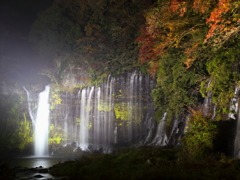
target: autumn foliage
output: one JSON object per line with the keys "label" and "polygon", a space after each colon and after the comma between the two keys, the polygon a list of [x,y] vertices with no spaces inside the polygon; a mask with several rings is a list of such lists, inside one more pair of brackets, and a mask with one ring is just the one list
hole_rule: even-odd
{"label": "autumn foliage", "polygon": [[[234,96],[234,89],[240,81],[239,70],[239,59],[240,55],[239,48],[240,16],[240,2],[237,0],[163,0],[158,2],[155,6],[148,9],[145,14],[146,21],[137,40],[139,47],[139,64],[147,67],[149,74],[157,79],[157,86],[153,93],[156,110],[156,118],[161,119],[165,112],[168,111],[168,120],[181,114],[188,105],[193,103],[199,92],[205,97],[208,96],[212,98],[212,103],[216,104],[217,112],[220,114],[228,113],[231,100]],[[224,117],[216,115],[215,117]]]}
{"label": "autumn foliage", "polygon": [[210,28],[206,36],[205,42],[206,41],[211,37],[215,35],[216,35],[216,33],[224,31],[224,29],[226,26],[226,25],[231,23],[232,22],[222,17],[225,14],[230,10],[230,4],[231,0],[219,0],[219,1],[217,5],[210,14],[210,16],[211,17],[207,18],[206,23],[207,24],[211,27]]}
{"label": "autumn foliage", "polygon": [[173,13],[176,12],[180,13],[179,14],[179,16],[184,16],[185,13],[187,9],[186,7],[186,3],[185,1],[173,0],[172,0],[170,4],[170,8]]}
{"label": "autumn foliage", "polygon": [[213,0],[194,0],[190,1],[178,0],[165,0],[149,10],[145,15],[146,21],[145,30],[142,30],[140,36],[137,40],[140,46],[139,53],[139,59],[141,64],[146,63],[148,64],[150,74],[154,74],[161,58],[165,56],[168,52],[174,48],[180,48],[186,58],[184,62],[187,68],[190,68],[192,63],[198,58],[198,53],[201,51],[204,44],[215,46],[221,46],[230,35],[238,33],[239,21],[233,21],[233,15],[228,13],[235,11],[239,5],[238,1],[226,0],[220,0],[217,2]]}
{"label": "autumn foliage", "polygon": [[[146,29],[142,29],[142,35],[137,38],[136,41],[141,45],[139,50],[140,50],[139,56],[140,64],[141,65],[147,63],[151,66],[148,69],[149,73],[153,76],[154,76],[158,67],[158,63],[157,62],[159,58],[159,56],[163,55],[166,51],[167,49],[167,45],[170,43],[169,38],[168,38],[161,33],[162,32],[158,30],[158,32],[150,33],[152,34],[145,32],[147,31]],[[158,43],[158,42],[162,42],[163,43]]]}

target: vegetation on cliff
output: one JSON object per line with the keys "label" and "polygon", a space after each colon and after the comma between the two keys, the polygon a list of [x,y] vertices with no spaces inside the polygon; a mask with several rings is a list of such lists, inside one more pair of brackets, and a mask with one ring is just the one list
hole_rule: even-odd
{"label": "vegetation on cliff", "polygon": [[156,116],[158,120],[168,110],[168,119],[180,116],[189,105],[195,103],[200,92],[203,97],[207,96],[212,97],[214,103],[217,107],[217,118],[221,119],[223,114],[228,114],[231,100],[237,94],[234,94],[235,88],[238,84],[239,80],[239,21],[239,1],[233,0],[213,0],[209,1],[201,0],[193,0],[189,1],[179,0],[161,0],[145,13],[146,21],[145,26],[141,29],[141,34],[137,39],[139,46],[139,59],[141,64],[148,67],[148,72],[157,79],[157,87],[153,92],[156,108]]}
{"label": "vegetation on cliff", "polygon": [[134,42],[138,34],[139,28],[144,22],[143,10],[149,7],[153,3],[150,1],[130,1],[126,0],[120,1],[110,1],[102,0],[95,2],[88,0],[63,1],[58,0],[47,10],[41,13],[33,25],[29,36],[31,41],[35,43],[38,49],[44,57],[54,59],[57,61],[67,54],[72,54],[67,63],[71,62],[82,65],[86,65],[93,70],[93,78],[97,78],[100,76],[104,76],[106,73],[119,74],[138,66],[137,56],[138,52],[136,42]]}
{"label": "vegetation on cliff", "polygon": [[[168,120],[177,117],[182,116],[190,105],[198,103],[200,97],[211,96],[217,108],[217,118],[221,119],[223,115],[230,112],[230,99],[237,95],[233,93],[239,81],[239,16],[239,2],[235,0],[192,0],[188,1],[180,0],[140,1],[114,1],[102,0],[97,2],[77,0],[67,2],[58,0],[47,10],[41,13],[33,25],[30,34],[30,40],[36,44],[41,54],[47,58],[55,59],[56,63],[65,64],[73,63],[82,66],[88,66],[93,80],[110,73],[117,74],[136,68],[148,73],[157,80],[157,85],[152,94],[155,102],[156,111],[155,116],[158,121],[168,111]],[[60,78],[60,74],[67,66],[62,65],[52,74]],[[66,53],[72,55],[66,57]]]}
{"label": "vegetation on cliff", "polygon": [[2,153],[6,151],[18,149],[23,149],[25,148],[32,143],[33,139],[31,122],[29,120],[27,108],[25,110],[23,107],[23,99],[17,94],[13,94],[15,95],[1,95],[0,98],[0,115],[1,113],[0,120],[0,141],[1,145],[0,152]]}

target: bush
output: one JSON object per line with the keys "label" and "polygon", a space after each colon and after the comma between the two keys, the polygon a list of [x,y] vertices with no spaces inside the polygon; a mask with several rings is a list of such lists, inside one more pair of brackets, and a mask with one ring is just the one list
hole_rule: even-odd
{"label": "bush", "polygon": [[189,119],[188,123],[189,129],[185,135],[182,140],[181,157],[188,161],[197,161],[202,160],[210,156],[212,154],[210,153],[213,148],[213,141],[217,134],[217,126],[215,122],[210,116],[206,116],[201,112],[192,110],[193,114]]}

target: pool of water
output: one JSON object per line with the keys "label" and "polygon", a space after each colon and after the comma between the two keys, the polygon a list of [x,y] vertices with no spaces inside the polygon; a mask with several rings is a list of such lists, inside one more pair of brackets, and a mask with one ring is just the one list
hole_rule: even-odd
{"label": "pool of water", "polygon": [[42,166],[44,168],[48,168],[56,164],[61,163],[68,160],[72,160],[74,158],[66,157],[58,157],[54,156],[42,157],[28,156],[26,157],[5,158],[1,158],[0,161],[6,162],[9,166],[10,168],[19,167],[34,168]]}
{"label": "pool of water", "polygon": [[[72,157],[61,157],[51,156],[41,157],[31,156],[27,156],[25,157],[10,157],[0,158],[0,162],[5,162],[7,163],[9,167],[14,169],[14,171],[16,170],[15,180],[28,179],[46,180],[47,179],[64,179],[64,177],[55,177],[48,173],[39,173],[38,170],[43,168],[47,168],[51,167],[56,164],[61,163],[68,160],[73,160],[76,158]],[[34,177],[36,176],[42,176],[40,177]],[[31,170],[34,168],[34,171]]]}

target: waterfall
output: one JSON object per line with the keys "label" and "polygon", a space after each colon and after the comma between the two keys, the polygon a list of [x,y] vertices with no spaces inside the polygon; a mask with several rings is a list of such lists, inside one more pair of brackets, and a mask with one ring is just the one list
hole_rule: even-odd
{"label": "waterfall", "polygon": [[[51,122],[56,126],[62,127],[64,133],[66,134],[62,140],[62,144],[69,144],[73,141],[83,150],[87,150],[92,147],[95,150],[101,150],[106,153],[111,152],[112,148],[124,145],[143,145],[148,136],[148,143],[153,141],[159,145],[159,141],[163,142],[162,138],[155,138],[156,133],[161,133],[161,137],[164,136],[160,127],[158,131],[154,130],[156,123],[153,117],[154,110],[153,101],[150,95],[152,90],[154,87],[154,81],[148,75],[144,75],[137,71],[116,77],[108,76],[103,83],[89,87],[83,88],[69,98],[73,100],[66,100],[64,95],[60,95],[63,101],[52,113],[55,114],[52,118]],[[149,128],[153,131],[150,138],[149,132]],[[64,114],[58,113],[60,112],[64,112]],[[71,102],[71,104],[65,104]]]}
{"label": "waterfall", "polygon": [[100,147],[100,111],[98,111],[98,107],[100,106],[100,97],[101,91],[100,87],[98,87],[95,93],[95,101],[94,116],[95,116],[94,119],[94,143],[93,141],[94,145],[94,149],[99,149]]}
{"label": "waterfall", "polygon": [[[56,150],[71,146],[75,152],[79,147],[83,150],[100,150],[105,153],[109,153],[114,148],[125,146],[156,145],[164,146],[169,145],[175,146],[179,144],[179,139],[184,132],[188,128],[185,122],[187,118],[181,117],[172,121],[171,126],[166,133],[166,118],[167,114],[166,112],[158,124],[154,117],[154,107],[153,100],[150,95],[155,85],[155,81],[148,76],[137,71],[116,77],[108,76],[103,83],[69,92],[56,92],[63,103],[55,105],[49,113],[49,106],[48,102],[50,87],[46,86],[44,91],[39,94],[38,98],[36,94],[30,94],[24,86],[27,96],[29,113],[32,120],[34,131],[34,147],[36,156],[43,156],[48,155],[49,140],[53,154],[55,154]],[[240,114],[238,100],[239,86],[236,86],[235,95],[230,104],[230,109],[233,113],[229,113],[228,117],[237,121],[237,127],[235,141],[234,153],[240,159],[240,139]],[[203,112],[206,115],[212,112],[212,118],[214,118],[217,106],[211,103],[211,93],[208,93],[202,106]],[[207,86],[210,86],[211,80],[209,80]],[[49,137],[49,130],[51,135]]]}
{"label": "waterfall", "polygon": [[80,147],[84,150],[86,150],[88,146],[89,142],[88,143],[89,133],[89,129],[91,125],[89,122],[90,122],[89,115],[90,115],[91,107],[90,103],[91,103],[93,93],[94,89],[94,85],[91,89],[89,88],[85,88],[82,90],[81,101],[80,118],[80,126],[81,124],[80,131]]}
{"label": "waterfall", "polygon": [[46,86],[44,91],[39,94],[39,99],[37,113],[34,131],[34,148],[35,156],[47,156],[48,154],[48,142],[49,124],[49,105],[48,101],[49,99],[49,95],[50,87],[48,86]]}
{"label": "waterfall", "polygon": [[33,110],[35,108],[31,107],[34,106],[31,104],[34,104],[29,102],[32,101],[31,95],[28,90],[24,87],[22,88],[26,91],[27,95],[28,107],[29,114],[32,121],[33,126],[35,126],[35,118]]}
{"label": "waterfall", "polygon": [[[34,155],[39,157],[43,156],[47,156],[49,155],[48,148],[49,125],[49,113],[50,115],[49,106],[49,102],[48,104],[49,97],[50,87],[51,86],[47,85],[44,91],[39,94],[37,98],[35,94],[31,94],[24,86],[23,88],[26,92],[27,93],[28,107],[29,114],[32,121],[33,128],[34,134]],[[35,102],[39,101],[38,102],[38,103]]]}
{"label": "waterfall", "polygon": [[157,131],[156,135],[154,139],[151,143],[151,144],[155,145],[159,145],[163,146],[167,144],[166,143],[167,139],[165,130],[166,126],[166,120],[167,112],[165,112],[163,117],[160,122],[157,126]]}
{"label": "waterfall", "polygon": [[230,111],[232,112],[228,114],[228,117],[233,119],[237,119],[234,117],[234,114],[238,113],[238,100],[239,100],[237,96],[237,95],[239,91],[239,85],[237,85],[235,89],[234,96],[231,100],[230,107]]}
{"label": "waterfall", "polygon": [[[47,155],[48,151],[48,134],[50,130],[49,140],[52,154],[58,154],[65,147],[72,148],[73,151],[77,151],[79,148],[83,150],[98,150],[109,154],[113,148],[128,146],[153,145],[158,145],[165,146],[167,141],[164,117],[159,125],[153,117],[154,111],[153,99],[150,94],[155,85],[155,81],[148,76],[136,71],[135,72],[129,73],[116,77],[108,76],[103,83],[70,92],[57,92],[59,97],[62,101],[61,105],[56,103],[49,113],[48,97],[50,88],[47,85],[45,91],[39,94],[39,103],[35,126],[35,155],[40,156]],[[29,108],[29,112],[32,112],[32,104]],[[48,123],[48,118],[50,119]]]}
{"label": "waterfall", "polygon": [[80,118],[80,126],[81,124],[80,129],[81,127],[80,132],[80,146],[84,151],[87,147],[87,144],[86,146],[87,141],[86,136],[88,135],[88,131],[87,126],[89,125],[85,122],[87,121],[86,118],[86,114],[85,110],[86,104],[86,93],[87,89],[83,89],[81,93],[81,101]]}
{"label": "waterfall", "polygon": [[237,117],[238,115],[237,122],[236,133],[235,137],[234,148],[234,157],[236,158],[240,158],[240,112],[238,108],[238,110]]}
{"label": "waterfall", "polygon": [[[239,93],[239,84],[237,84],[236,88],[235,86],[234,98],[232,98],[230,106],[230,110],[233,112],[229,114],[228,117],[236,120],[237,121],[236,126],[236,130],[234,146],[234,157],[239,158],[240,158],[240,115],[239,102],[239,98],[237,94]],[[238,115],[235,118],[234,114]]]}

